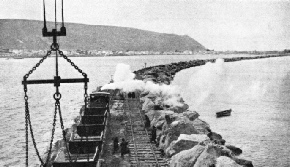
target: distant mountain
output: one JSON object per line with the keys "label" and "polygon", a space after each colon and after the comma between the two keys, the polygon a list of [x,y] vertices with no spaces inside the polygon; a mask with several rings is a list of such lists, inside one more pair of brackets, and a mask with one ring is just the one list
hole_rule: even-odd
{"label": "distant mountain", "polygon": [[[124,51],[130,50],[141,51],[179,51],[190,50],[194,51],[205,50],[205,47],[190,37],[185,35],[184,36],[146,31],[132,28],[96,25],[90,25],[70,23],[66,23],[65,25],[67,29],[67,36],[58,38],[61,49],[72,49],[95,50],[101,50]],[[30,20],[0,19],[0,48],[15,49],[48,49],[52,42],[52,38],[42,37],[43,22]],[[47,26],[49,31],[55,26],[50,21]]]}

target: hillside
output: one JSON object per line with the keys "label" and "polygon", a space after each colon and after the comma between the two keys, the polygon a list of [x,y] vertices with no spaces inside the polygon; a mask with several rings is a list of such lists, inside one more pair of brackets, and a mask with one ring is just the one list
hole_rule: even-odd
{"label": "hillside", "polygon": [[[197,51],[206,49],[202,45],[187,35],[183,36],[172,34],[159,33],[130,28],[110,26],[90,25],[71,23],[66,23],[65,25],[67,29],[67,36],[58,38],[62,49],[73,49],[96,50],[107,50],[124,51],[128,50],[145,51],[174,51],[176,50],[181,51],[188,50]],[[0,19],[0,48],[19,49],[47,49],[52,42],[52,38],[46,38],[42,37],[42,32],[43,22],[41,21]],[[49,32],[53,27],[53,23],[49,21],[48,26]]]}

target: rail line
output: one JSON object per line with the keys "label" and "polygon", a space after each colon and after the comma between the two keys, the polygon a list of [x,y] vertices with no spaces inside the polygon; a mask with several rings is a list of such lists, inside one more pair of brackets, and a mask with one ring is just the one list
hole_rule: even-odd
{"label": "rail line", "polygon": [[136,99],[126,99],[124,102],[123,109],[127,114],[128,122],[126,125],[126,129],[127,139],[129,142],[129,147],[131,154],[130,158],[130,162],[132,167],[167,167],[169,166],[165,159],[162,156],[160,150],[157,149],[155,145],[150,142],[150,135],[144,125],[142,114],[140,110],[140,102]]}

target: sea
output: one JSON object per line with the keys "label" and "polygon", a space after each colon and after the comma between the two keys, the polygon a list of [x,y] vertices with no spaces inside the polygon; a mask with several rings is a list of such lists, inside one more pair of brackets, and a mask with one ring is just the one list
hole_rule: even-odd
{"label": "sea", "polygon": [[[219,59],[214,63],[209,63],[203,66],[183,70],[176,74],[172,84],[179,87],[181,95],[192,110],[199,112],[201,118],[210,124],[212,130],[221,134],[228,144],[240,147],[243,151],[241,158],[253,161],[254,166],[285,167],[290,166],[290,87],[290,57],[284,57],[223,63],[222,58],[248,56],[250,55],[148,55],[144,56],[85,57],[75,57],[69,58],[89,76],[88,92],[94,91],[97,87],[108,83],[115,72],[117,64],[122,63],[129,65],[132,71],[151,66],[198,59]],[[0,140],[0,166],[7,167],[20,167],[25,166],[25,111],[24,92],[22,83],[23,77],[40,59],[36,58],[14,59],[0,58],[0,106],[1,122],[0,127],[1,131]],[[55,103],[53,96],[56,90],[52,84],[28,85],[27,92],[32,125],[38,150],[42,156],[49,145]],[[69,128],[84,102],[84,83],[68,83],[60,85],[61,100],[60,102],[65,128]],[[55,75],[55,57],[48,57],[27,79],[52,79]],[[63,78],[82,78],[81,74],[64,59],[59,58],[59,75]],[[37,157],[30,137],[29,146],[29,166],[39,166],[40,162]],[[215,112],[229,108],[233,109],[232,116],[216,119]],[[61,139],[61,130],[58,118],[54,141]]]}

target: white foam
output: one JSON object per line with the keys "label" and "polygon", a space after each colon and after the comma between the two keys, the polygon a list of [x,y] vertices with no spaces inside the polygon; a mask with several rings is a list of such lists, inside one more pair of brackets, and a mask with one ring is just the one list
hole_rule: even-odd
{"label": "white foam", "polygon": [[138,80],[134,80],[134,78],[135,74],[130,71],[130,66],[125,64],[118,64],[116,67],[116,71],[114,75],[114,83],[110,83],[105,85],[101,88],[102,90],[107,89],[119,89],[123,91],[124,92],[141,91],[149,92],[157,97],[160,97],[157,103],[161,103],[166,104],[172,106],[182,106],[181,102],[180,104],[181,99],[178,92],[179,92],[179,88],[176,86],[167,85],[163,84],[156,84],[151,81],[143,82],[145,81]]}

